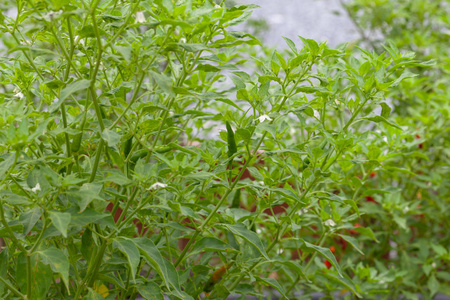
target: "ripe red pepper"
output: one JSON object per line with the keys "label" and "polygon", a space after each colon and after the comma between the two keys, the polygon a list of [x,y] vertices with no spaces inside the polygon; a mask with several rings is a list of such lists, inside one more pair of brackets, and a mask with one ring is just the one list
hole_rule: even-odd
{"label": "ripe red pepper", "polygon": [[326,267],[329,269],[330,269],[332,265],[327,259],[325,262]]}
{"label": "ripe red pepper", "polygon": [[371,202],[377,204],[379,203],[371,196],[367,196],[365,197],[368,202]]}

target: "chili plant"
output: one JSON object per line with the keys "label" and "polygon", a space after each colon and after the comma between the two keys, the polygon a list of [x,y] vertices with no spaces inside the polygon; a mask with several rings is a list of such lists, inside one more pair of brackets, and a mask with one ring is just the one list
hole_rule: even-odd
{"label": "chili plant", "polygon": [[[399,139],[403,129],[390,119],[385,94],[404,79],[404,68],[418,63],[409,55],[392,56],[363,51],[353,55],[344,48],[332,49],[311,39],[299,38],[298,45],[286,38],[289,50],[248,57],[261,42],[248,33],[232,31],[229,27],[244,22],[256,6],[198,1],[68,1],[2,1],[10,14],[0,14],[3,49],[1,61],[0,172],[0,235],[4,241],[0,259],[0,295],[10,299],[100,299],[133,299],[140,295],[147,299],[199,299],[224,299],[230,294],[263,296],[276,290],[285,298],[292,298],[298,288],[306,292],[345,290],[360,298],[379,291],[379,278],[355,271],[349,262],[337,259],[333,253],[342,249],[329,248],[335,239],[346,241],[360,253],[367,252],[360,247],[364,241],[379,242],[371,227],[352,228],[362,214],[359,203],[366,183],[387,154],[377,150],[384,140],[374,129],[379,128]],[[349,176],[355,166],[361,170],[361,178]],[[351,230],[357,230],[360,236],[351,237]]]}
{"label": "chili plant", "polygon": [[[376,269],[383,275],[386,286],[390,291],[387,295],[388,299],[402,295],[409,299],[417,299],[417,292],[431,298],[438,292],[450,294],[449,251],[449,213],[450,185],[449,176],[450,154],[448,150],[449,142],[449,118],[448,83],[450,79],[448,75],[448,60],[447,33],[449,29],[448,14],[449,5],[448,1],[437,2],[404,0],[392,3],[382,1],[372,5],[365,1],[351,1],[345,7],[359,29],[363,42],[379,52],[383,50],[381,40],[390,40],[391,47],[390,56],[396,59],[400,53],[407,55],[413,50],[422,62],[409,69],[420,76],[405,80],[390,91],[392,114],[398,124],[406,129],[401,137],[392,138],[390,131],[381,133],[387,137],[386,144],[397,153],[386,160],[384,172],[378,173],[365,193],[377,202],[368,203],[365,211],[375,215],[363,223],[379,233],[382,242],[373,249],[373,256],[364,264],[376,265]],[[392,186],[389,190],[384,187]]]}

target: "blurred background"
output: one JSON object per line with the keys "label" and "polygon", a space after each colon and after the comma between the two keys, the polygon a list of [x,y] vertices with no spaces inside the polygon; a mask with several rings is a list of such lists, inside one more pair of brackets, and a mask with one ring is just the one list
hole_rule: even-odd
{"label": "blurred background", "polygon": [[339,44],[354,41],[360,37],[356,27],[343,8],[339,0],[239,0],[238,3],[247,4],[256,4],[260,6],[260,9],[255,9],[250,20],[246,26],[246,29],[260,38],[270,46],[287,47],[282,36],[288,37],[295,42],[298,40],[298,35],[320,41],[327,41],[330,46],[334,47]]}

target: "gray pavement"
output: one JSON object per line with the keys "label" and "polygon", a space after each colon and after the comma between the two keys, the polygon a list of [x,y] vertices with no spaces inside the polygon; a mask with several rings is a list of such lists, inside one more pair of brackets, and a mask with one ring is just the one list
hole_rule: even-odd
{"label": "gray pavement", "polygon": [[239,3],[246,4],[256,4],[262,7],[253,11],[252,19],[265,19],[271,28],[260,37],[270,46],[287,47],[282,35],[291,39],[297,44],[299,42],[298,35],[307,38],[311,38],[320,41],[327,41],[330,46],[334,47],[341,43],[351,42],[359,38],[356,28],[346,13],[342,8],[339,0],[239,0]]}

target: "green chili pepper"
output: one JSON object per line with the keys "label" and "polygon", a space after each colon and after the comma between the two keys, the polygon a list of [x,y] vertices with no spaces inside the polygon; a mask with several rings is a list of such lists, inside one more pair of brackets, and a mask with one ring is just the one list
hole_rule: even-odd
{"label": "green chili pepper", "polygon": [[237,147],[236,145],[234,133],[228,121],[226,121],[226,125],[228,141],[228,157],[230,157],[237,152]]}

